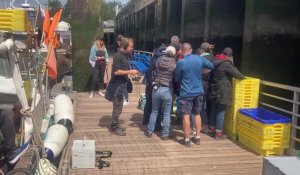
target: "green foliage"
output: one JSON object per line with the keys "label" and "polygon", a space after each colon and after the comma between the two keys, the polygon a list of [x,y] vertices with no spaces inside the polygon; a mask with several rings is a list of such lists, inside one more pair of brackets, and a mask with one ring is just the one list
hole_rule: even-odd
{"label": "green foliage", "polygon": [[103,21],[110,20],[114,20],[115,16],[116,18],[116,13],[115,8],[117,5],[121,5],[121,2],[114,1],[112,2],[104,2],[102,7],[101,10],[101,16],[103,20]]}
{"label": "green foliage", "polygon": [[99,0],[90,0],[88,5],[88,9],[82,9],[83,13],[79,15],[84,19],[75,18],[72,10],[72,15],[73,19],[71,20],[72,32],[72,38],[73,44],[72,42],[73,58],[73,80],[74,90],[81,92],[87,91],[88,81],[91,75],[91,67],[88,60],[91,46],[93,45],[94,40],[97,35],[101,34],[101,27],[99,19],[100,8],[102,2]]}
{"label": "green foliage", "polygon": [[61,4],[60,0],[50,0],[49,2],[48,0],[47,6],[49,10],[50,16],[53,17],[56,12],[60,9],[62,8],[62,4]]}

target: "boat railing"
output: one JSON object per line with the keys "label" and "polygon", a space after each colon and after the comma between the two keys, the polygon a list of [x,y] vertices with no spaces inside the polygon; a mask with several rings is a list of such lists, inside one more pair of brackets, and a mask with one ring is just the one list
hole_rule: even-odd
{"label": "boat railing", "polygon": [[[299,124],[300,118],[299,109],[300,103],[299,99],[300,93],[300,88],[292,86],[277,83],[266,81],[261,80],[261,85],[260,98],[259,105],[264,106],[276,111],[283,113],[291,117],[292,121],[291,130],[290,148],[287,153],[290,155],[295,155],[295,150],[299,149],[300,141],[300,135],[299,137],[300,128]],[[279,107],[278,103],[279,104],[283,104],[283,107]],[[268,91],[272,91],[271,93]],[[282,95],[277,95],[280,94]]]}
{"label": "boat railing", "polygon": [[147,56],[152,57],[153,55],[153,53],[151,52],[143,51],[137,50],[133,50],[132,54],[143,54]]}

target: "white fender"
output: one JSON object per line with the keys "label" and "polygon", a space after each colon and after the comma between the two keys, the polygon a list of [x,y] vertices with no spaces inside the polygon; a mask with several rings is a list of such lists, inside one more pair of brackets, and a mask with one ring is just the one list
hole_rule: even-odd
{"label": "white fender", "polygon": [[57,157],[62,151],[64,147],[67,142],[69,134],[68,135],[68,131],[63,125],[57,124],[53,125],[48,129],[48,130],[44,143],[45,150],[47,155],[47,158],[50,160]]}
{"label": "white fender", "polygon": [[65,94],[61,94],[57,96],[56,96],[54,100],[54,106],[55,110],[54,123],[60,124],[65,126],[68,130],[70,134],[73,130],[74,118],[74,112],[73,105],[70,98],[66,95]]}

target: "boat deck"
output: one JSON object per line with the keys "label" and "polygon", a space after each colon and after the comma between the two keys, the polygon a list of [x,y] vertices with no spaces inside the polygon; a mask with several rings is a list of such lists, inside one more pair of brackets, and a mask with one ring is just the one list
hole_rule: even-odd
{"label": "boat deck", "polygon": [[[181,126],[173,126],[172,131],[174,137],[172,140],[164,141],[160,139],[160,133],[154,134],[151,139],[144,136],[144,131],[146,127],[142,125],[143,111],[136,108],[139,95],[144,92],[144,85],[134,84],[134,93],[129,96],[129,105],[124,107],[121,118],[123,125],[127,127],[127,136],[123,137],[114,135],[109,132],[109,128],[111,121],[112,104],[104,99],[103,97],[97,96],[92,99],[88,98],[88,93],[77,93],[75,117],[75,128],[69,139],[68,148],[65,154],[65,163],[67,163],[69,168],[69,174],[76,175],[88,174],[115,175],[123,175],[127,174],[131,175],[152,174],[176,175],[183,174],[231,174],[262,174],[262,157],[255,155],[245,148],[238,144],[226,139],[218,141],[206,135],[201,135],[201,145],[192,144],[192,147],[187,148],[179,143],[179,140],[183,138],[183,134]],[[113,151],[112,157],[103,160],[111,162],[111,166],[101,169],[71,169],[71,151],[73,140],[82,139],[86,136],[87,139],[94,139],[96,142],[96,149],[103,151]]]}

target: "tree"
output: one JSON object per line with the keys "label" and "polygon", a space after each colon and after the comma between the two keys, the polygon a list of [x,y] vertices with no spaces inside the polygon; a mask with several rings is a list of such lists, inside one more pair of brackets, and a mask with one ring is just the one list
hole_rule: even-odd
{"label": "tree", "polygon": [[101,16],[103,20],[104,21],[108,20],[112,20],[116,17],[116,13],[115,8],[116,6],[121,5],[121,2],[114,1],[112,2],[104,2],[101,8]]}
{"label": "tree", "polygon": [[70,23],[71,21],[71,0],[68,0],[63,9],[62,16],[62,20],[67,22]]}
{"label": "tree", "polygon": [[53,17],[56,12],[60,9],[62,8],[62,4],[61,4],[60,0],[48,0],[47,6],[49,10],[50,16]]}

